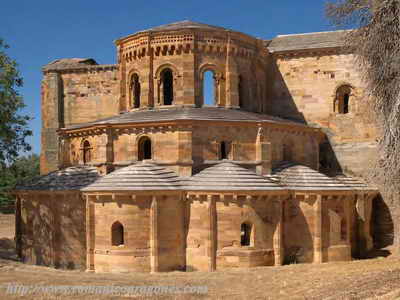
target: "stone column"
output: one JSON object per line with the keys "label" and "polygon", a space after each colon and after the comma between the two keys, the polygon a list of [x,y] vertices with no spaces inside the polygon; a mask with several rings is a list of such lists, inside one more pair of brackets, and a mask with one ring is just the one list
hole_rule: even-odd
{"label": "stone column", "polygon": [[272,154],[271,143],[265,141],[265,136],[263,126],[259,125],[257,138],[256,143],[256,161],[260,162],[260,164],[256,166],[256,171],[258,175],[267,175],[271,174],[272,162]]}
{"label": "stone column", "polygon": [[281,203],[285,200],[281,197],[278,198],[278,199],[274,201],[276,217],[276,227],[275,232],[273,237],[274,259],[275,257],[275,266],[281,266],[283,262],[283,256],[284,258],[283,249],[283,222],[282,218],[283,214],[283,203]]}
{"label": "stone column", "polygon": [[179,176],[192,176],[192,168],[193,164],[192,155],[192,132],[190,128],[186,129],[183,129],[178,132],[178,165],[179,171],[178,169]]}
{"label": "stone column", "polygon": [[231,38],[229,32],[228,37],[226,57],[226,86],[226,104],[225,102],[226,107],[230,107],[239,108],[239,75],[237,71],[237,67],[235,62],[235,58],[232,53],[231,50],[232,43]]}
{"label": "stone column", "polygon": [[87,195],[85,198],[86,202],[86,245],[87,257],[86,262],[87,266],[86,271],[91,272],[95,271],[94,264],[94,246],[95,248],[94,241],[95,230],[94,213],[94,203],[90,200],[90,196]]}
{"label": "stone column", "polygon": [[322,195],[317,195],[317,198],[314,205],[315,216],[314,223],[314,263],[322,263]]}
{"label": "stone column", "polygon": [[157,196],[152,196],[151,208],[150,211],[151,233],[150,244],[151,252],[150,257],[151,271],[152,273],[160,271],[159,270],[159,246],[158,223],[158,215],[159,213],[158,200]]}
{"label": "stone column", "polygon": [[208,211],[209,227],[207,245],[207,255],[209,259],[209,271],[211,272],[216,270],[216,205],[215,200],[214,200],[212,195],[207,195],[207,207]]}

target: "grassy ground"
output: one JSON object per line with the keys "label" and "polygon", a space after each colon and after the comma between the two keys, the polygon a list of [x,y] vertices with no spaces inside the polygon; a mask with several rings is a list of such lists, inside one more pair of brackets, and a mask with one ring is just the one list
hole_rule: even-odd
{"label": "grassy ground", "polygon": [[[67,271],[38,266],[25,265],[17,261],[12,260],[13,256],[13,215],[0,215],[0,256],[8,258],[0,260],[0,293],[0,299],[123,299],[127,298],[146,299],[283,299],[400,299],[400,260],[391,257],[364,260],[342,263],[327,263],[318,265],[310,264],[302,264],[279,267],[264,267],[249,269],[239,269],[209,273],[205,272],[178,272],[155,274],[136,273],[132,274],[96,274],[77,271]],[[203,295],[191,295],[185,294],[176,295],[170,294],[146,296],[142,295],[124,296],[96,295],[70,295],[37,293],[22,296],[7,294],[6,285],[11,284],[48,286],[65,285],[79,286],[84,285],[109,286],[142,286],[146,285],[155,286],[208,286],[208,293]]]}

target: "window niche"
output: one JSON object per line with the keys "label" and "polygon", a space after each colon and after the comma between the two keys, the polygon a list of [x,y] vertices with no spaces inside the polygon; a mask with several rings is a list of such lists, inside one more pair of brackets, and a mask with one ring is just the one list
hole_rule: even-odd
{"label": "window niche", "polygon": [[219,147],[218,156],[219,160],[224,160],[231,159],[231,143],[226,141],[222,141],[219,143]]}
{"label": "window niche", "polygon": [[202,86],[203,102],[203,106],[217,106],[218,101],[217,100],[217,88],[216,75],[215,71],[208,69],[203,72],[202,77]]}
{"label": "window niche", "polygon": [[88,142],[90,141],[85,140],[83,143],[82,152],[83,162],[85,165],[91,162],[92,158],[92,148],[90,143]]}
{"label": "window niche", "polygon": [[336,93],[334,103],[334,112],[340,114],[347,114],[350,112],[351,104],[352,89],[350,85],[341,85],[336,91]]}
{"label": "window niche", "polygon": [[241,224],[241,246],[245,246],[243,247],[249,246],[253,246],[253,243],[252,238],[253,240],[252,234],[253,228],[252,224],[251,224],[247,222]]}
{"label": "window niche", "polygon": [[164,105],[172,105],[174,100],[174,79],[173,72],[170,68],[166,68],[161,72],[160,77],[161,77],[160,84],[160,92],[161,100],[160,102]]}
{"label": "window niche", "polygon": [[152,159],[152,143],[149,137],[145,136],[140,138],[138,144],[138,159],[139,161],[148,160]]}
{"label": "window niche", "polygon": [[139,108],[140,106],[141,88],[140,82],[138,74],[134,73],[131,80],[131,92],[132,104],[132,108]]}
{"label": "window niche", "polygon": [[112,225],[111,230],[111,238],[112,246],[123,246],[124,244],[124,228],[122,224],[118,221],[117,221]]}

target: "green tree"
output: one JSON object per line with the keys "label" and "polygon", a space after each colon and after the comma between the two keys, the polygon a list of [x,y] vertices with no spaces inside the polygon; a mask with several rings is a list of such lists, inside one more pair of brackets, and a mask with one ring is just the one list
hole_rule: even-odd
{"label": "green tree", "polygon": [[369,95],[368,105],[373,113],[380,129],[379,144],[379,154],[375,168],[371,168],[373,180],[383,185],[386,194],[397,195],[400,188],[400,57],[400,0],[343,0],[328,3],[326,9],[328,18],[337,26],[354,29],[348,31],[345,37],[345,44],[355,56],[359,69],[367,86],[366,91]]}
{"label": "green tree", "polygon": [[26,137],[32,135],[32,133],[28,128],[28,122],[31,117],[20,114],[20,110],[25,106],[22,98],[17,89],[21,87],[23,83],[22,79],[17,68],[17,63],[7,55],[6,50],[10,47],[0,38],[0,165],[2,165],[0,171],[4,171],[6,167],[6,164],[12,163],[18,156],[21,151],[29,151],[31,148],[25,140]]}
{"label": "green tree", "polygon": [[39,160],[39,156],[35,154],[30,154],[32,155],[16,158],[13,163],[8,166],[0,166],[0,206],[6,204],[12,203],[13,198],[7,193],[12,189],[18,184],[22,184],[27,182],[40,175]]}

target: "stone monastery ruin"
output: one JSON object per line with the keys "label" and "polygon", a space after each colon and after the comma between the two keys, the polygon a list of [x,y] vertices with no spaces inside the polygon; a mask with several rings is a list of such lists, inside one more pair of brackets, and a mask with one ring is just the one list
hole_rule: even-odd
{"label": "stone monastery ruin", "polygon": [[[362,119],[363,84],[352,62],[353,56],[342,49],[340,31],[278,36],[268,41],[223,28],[188,21],[184,21],[139,32],[115,41],[119,61],[114,65],[98,65],[94,59],[59,59],[43,67],[42,96],[42,130],[41,177],[16,189],[16,237],[18,254],[24,262],[64,268],[77,268],[98,272],[155,272],[179,270],[213,271],[227,268],[281,265],[287,263],[317,263],[349,260],[362,256],[382,239],[374,221],[378,190],[364,183],[359,176],[375,152],[375,128]],[[204,105],[204,78],[206,72],[212,72],[214,84],[214,105]]]}

